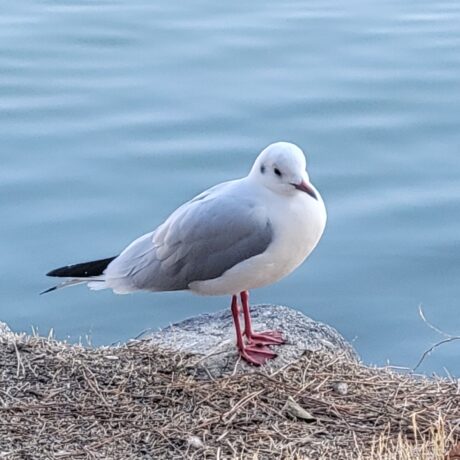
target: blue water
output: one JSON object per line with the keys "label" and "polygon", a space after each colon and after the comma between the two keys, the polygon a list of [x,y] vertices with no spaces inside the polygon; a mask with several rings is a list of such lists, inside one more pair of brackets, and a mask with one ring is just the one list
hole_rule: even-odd
{"label": "blue water", "polygon": [[[200,312],[219,310],[228,305],[228,298],[200,298],[187,293],[116,295],[78,287],[38,297],[38,292],[51,285],[44,272],[64,264],[112,256],[137,236],[154,228],[176,207],[212,184],[245,175],[259,150],[275,140],[292,140],[307,152],[311,176],[327,203],[329,218],[326,234],[312,257],[291,276],[274,285],[252,292],[252,301],[287,304],[336,327],[356,348],[367,363],[413,366],[424,350],[440,338],[417,315],[421,303],[428,318],[445,332],[460,335],[460,2],[453,0],[367,2],[354,0],[221,2],[121,1],[3,1],[0,16],[0,274],[0,318],[17,331],[30,331],[33,325],[44,335],[53,327],[57,337],[103,345],[133,337],[146,328],[162,326]],[[425,362],[422,371],[460,375],[460,341],[437,349]]]}

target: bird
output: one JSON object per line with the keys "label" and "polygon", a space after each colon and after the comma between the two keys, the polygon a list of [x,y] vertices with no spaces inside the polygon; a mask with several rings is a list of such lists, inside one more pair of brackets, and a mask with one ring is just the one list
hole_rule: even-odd
{"label": "bird", "polygon": [[248,291],[274,283],[294,271],[312,252],[322,237],[327,219],[325,204],[319,192],[311,182],[306,167],[306,157],[301,148],[291,142],[276,142],[263,149],[256,159],[247,176],[219,184],[203,192],[179,207],[157,228],[136,239],[117,256],[60,267],[49,272],[46,276],[67,278],[67,280],[42,292],[46,293],[64,287],[84,283],[92,290],[109,289],[118,294],[125,294],[137,291],[190,291],[195,294],[213,296],[227,295],[231,297],[231,309],[236,337],[237,352],[242,359],[255,366],[259,366],[276,357],[269,345],[282,345],[286,341],[280,331],[254,332],[251,320]]}

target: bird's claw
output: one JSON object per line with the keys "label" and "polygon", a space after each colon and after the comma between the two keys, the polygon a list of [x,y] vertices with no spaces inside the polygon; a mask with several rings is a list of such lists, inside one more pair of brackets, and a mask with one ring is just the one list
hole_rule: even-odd
{"label": "bird's claw", "polygon": [[242,359],[255,366],[260,366],[266,363],[268,360],[273,359],[278,355],[271,351],[268,347],[264,346],[259,346],[250,344],[241,349],[240,348],[239,353]]}
{"label": "bird's claw", "polygon": [[262,345],[260,346],[269,345],[280,345],[285,343],[286,341],[283,336],[281,332],[277,331],[265,331],[260,333],[253,333],[250,335],[246,334],[249,344],[254,345]]}

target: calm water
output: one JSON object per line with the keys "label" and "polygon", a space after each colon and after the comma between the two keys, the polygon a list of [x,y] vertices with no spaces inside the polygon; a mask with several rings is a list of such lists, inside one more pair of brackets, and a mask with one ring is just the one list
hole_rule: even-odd
{"label": "calm water", "polygon": [[[194,2],[148,1],[3,1],[0,16],[0,190],[1,292],[0,317],[18,331],[29,331],[33,324],[43,334],[53,327],[58,337],[76,341],[89,335],[93,344],[105,344],[135,336],[145,328],[161,326],[201,312],[217,310],[227,306],[228,298],[199,298],[186,293],[119,295],[77,287],[41,297],[37,293],[51,284],[43,273],[59,265],[114,255],[134,238],[154,228],[178,205],[214,183],[245,175],[258,152],[271,141],[288,140],[298,143],[308,154],[311,176],[327,202],[329,218],[326,234],[311,259],[286,280],[252,293],[252,301],[291,305],[338,328],[353,343],[366,362],[413,366],[423,351],[440,338],[418,318],[418,305],[423,304],[427,316],[444,331],[460,335],[460,3],[455,0],[361,2],[353,0],[234,2],[224,5],[208,0]],[[460,374],[460,342],[439,348],[425,363],[423,371]]]}

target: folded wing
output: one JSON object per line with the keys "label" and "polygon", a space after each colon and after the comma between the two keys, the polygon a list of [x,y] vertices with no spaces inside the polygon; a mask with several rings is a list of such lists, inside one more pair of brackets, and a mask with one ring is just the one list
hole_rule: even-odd
{"label": "folded wing", "polygon": [[265,251],[272,241],[272,229],[264,207],[256,204],[254,200],[230,193],[217,193],[212,189],[180,207],[161,225],[153,232],[145,235],[136,240],[121,253],[108,267],[105,273],[105,282],[117,292],[127,292],[140,289],[144,290],[163,291],[186,290],[191,282],[218,278],[226,271],[241,262]]}

